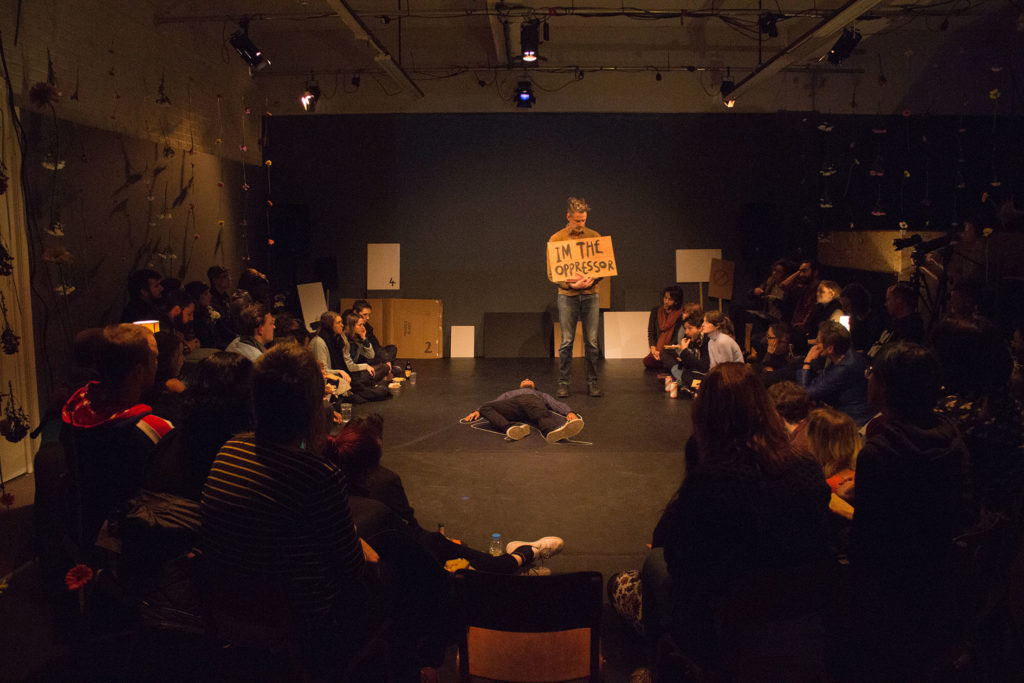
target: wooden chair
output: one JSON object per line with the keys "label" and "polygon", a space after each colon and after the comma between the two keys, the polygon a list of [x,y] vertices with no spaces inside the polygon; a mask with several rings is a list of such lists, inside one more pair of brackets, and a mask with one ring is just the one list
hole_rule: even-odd
{"label": "wooden chair", "polygon": [[600,572],[582,572],[545,576],[502,575],[463,570],[455,575],[455,597],[462,621],[459,648],[460,681],[470,681],[474,677],[511,681],[530,681],[541,682],[577,679],[600,680],[600,627],[603,581]]}

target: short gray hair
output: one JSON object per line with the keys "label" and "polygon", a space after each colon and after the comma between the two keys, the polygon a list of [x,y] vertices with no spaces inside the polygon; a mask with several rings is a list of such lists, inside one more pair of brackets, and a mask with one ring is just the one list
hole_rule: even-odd
{"label": "short gray hair", "polygon": [[568,213],[586,213],[591,209],[583,197],[568,197],[567,208]]}

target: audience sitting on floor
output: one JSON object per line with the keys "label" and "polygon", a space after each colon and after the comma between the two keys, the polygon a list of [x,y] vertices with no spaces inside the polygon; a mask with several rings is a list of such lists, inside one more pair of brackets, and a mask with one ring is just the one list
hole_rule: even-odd
{"label": "audience sitting on floor", "polygon": [[867,383],[865,372],[868,366],[867,361],[850,347],[850,332],[839,323],[827,321],[820,324],[817,339],[803,360],[802,368],[797,372],[797,379],[807,390],[809,398],[813,401],[829,405],[849,415],[859,425],[864,425],[874,413],[868,406],[867,395]]}
{"label": "audience sitting on floor", "polygon": [[885,345],[902,341],[921,343],[924,337],[924,324],[921,316],[916,309],[918,293],[906,283],[899,283],[889,287],[886,292],[885,305],[888,321],[886,326],[867,352],[868,358],[874,358]]}
{"label": "audience sitting on floor", "polygon": [[968,527],[973,515],[964,480],[968,452],[953,423],[935,412],[943,377],[935,353],[914,343],[897,342],[882,349],[874,360],[869,379],[869,394],[873,405],[882,413],[868,425],[865,443],[857,458],[856,501],[850,552],[855,604],[857,661],[862,665],[861,680],[928,679],[939,657],[951,642],[950,586],[954,534]]}
{"label": "audience sitting on floor", "polygon": [[179,289],[165,292],[162,306],[166,319],[170,321],[171,327],[167,331],[172,332],[183,342],[185,355],[200,347],[200,340],[196,337],[194,324],[196,307],[196,302],[184,289]]}
{"label": "audience sitting on floor", "polygon": [[790,331],[788,325],[782,322],[774,322],[769,326],[765,337],[766,345],[763,355],[752,354],[751,364],[767,387],[778,382],[795,379],[800,364],[794,355],[790,341]]}
{"label": "audience sitting on floor", "polygon": [[154,334],[140,325],[118,324],[104,328],[102,341],[96,349],[96,363],[99,379],[80,388],[68,401],[63,410],[62,442],[72,489],[72,501],[80,501],[72,530],[76,532],[78,546],[85,549],[94,540],[109,512],[133,495],[145,477],[157,446],[173,428],[173,423],[152,413],[149,406],[141,402],[143,393],[153,385],[157,369],[158,349]]}
{"label": "audience sitting on floor", "polygon": [[773,384],[767,388],[768,395],[778,413],[783,420],[791,439],[799,438],[800,434],[805,430],[807,418],[811,409],[811,402],[806,390],[803,386],[791,381],[783,381]]}
{"label": "audience sitting on floor", "polygon": [[813,340],[821,323],[827,321],[839,322],[840,316],[845,315],[840,299],[840,286],[833,280],[821,280],[818,285],[816,295],[816,304],[810,315],[805,329],[808,343]]}
{"label": "audience sitting on floor", "polygon": [[128,323],[145,320],[158,320],[161,324],[161,329],[169,329],[169,322],[162,307],[163,287],[161,283],[161,275],[153,269],[140,269],[130,275],[127,286],[128,301],[121,314],[121,321]]}
{"label": "audience sitting on floor", "polygon": [[853,282],[843,287],[840,293],[840,300],[843,311],[849,316],[849,327],[851,334],[851,344],[855,351],[865,354],[879,337],[883,330],[883,322],[880,312],[873,309],[871,296],[867,289],[859,283]]}
{"label": "audience sitting on floor", "polygon": [[661,357],[665,347],[676,342],[682,319],[683,292],[679,286],[670,286],[662,289],[662,303],[651,310],[647,334],[650,351],[642,360],[644,367],[651,370],[664,371],[664,362]]}
{"label": "audience sitting on floor", "polygon": [[[819,267],[815,261],[806,260],[800,263],[798,269],[781,282],[779,286],[784,291],[783,308],[790,313],[790,327],[793,334],[791,341],[795,344],[799,341],[814,336],[814,330],[809,327],[811,317],[817,303],[817,295],[819,280]],[[802,352],[803,348],[797,348],[797,352]]]}
{"label": "audience sitting on floor", "polygon": [[370,343],[374,351],[374,358],[379,362],[394,363],[397,357],[397,347],[393,344],[382,345],[378,339],[370,322],[372,314],[372,306],[364,299],[359,299],[354,301],[353,305],[351,310],[358,314],[363,321],[366,337]]}
{"label": "audience sitting on floor", "polygon": [[273,316],[262,303],[256,302],[247,305],[239,311],[237,322],[239,334],[226,348],[227,352],[237,353],[246,357],[251,361],[255,362],[265,351],[274,338],[275,321]]}

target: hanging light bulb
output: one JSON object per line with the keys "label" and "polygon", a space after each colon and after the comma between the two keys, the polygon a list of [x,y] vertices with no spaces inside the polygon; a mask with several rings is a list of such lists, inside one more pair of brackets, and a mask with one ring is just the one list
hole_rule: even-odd
{"label": "hanging light bulb", "polygon": [[316,80],[312,79],[306,83],[305,90],[300,98],[300,101],[304,110],[311,113],[316,111],[317,104],[321,95],[321,90]]}
{"label": "hanging light bulb", "polygon": [[539,38],[539,20],[530,20],[522,24],[520,34],[521,57],[524,62],[534,62],[538,60]]}

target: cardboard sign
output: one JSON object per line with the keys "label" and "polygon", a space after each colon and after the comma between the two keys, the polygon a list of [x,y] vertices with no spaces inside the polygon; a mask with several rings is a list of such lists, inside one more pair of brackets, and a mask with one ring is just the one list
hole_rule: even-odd
{"label": "cardboard sign", "polygon": [[733,296],[734,272],[735,264],[731,261],[716,259],[712,259],[711,263],[709,279],[708,295],[713,298],[731,300]]}
{"label": "cardboard sign", "polygon": [[675,253],[676,261],[676,283],[706,282],[713,259],[721,259],[721,249],[677,249]]}
{"label": "cardboard sign", "polygon": [[548,277],[551,282],[559,282],[578,277],[587,277],[594,278],[617,276],[617,268],[610,236],[596,237],[547,242],[547,267]]}

